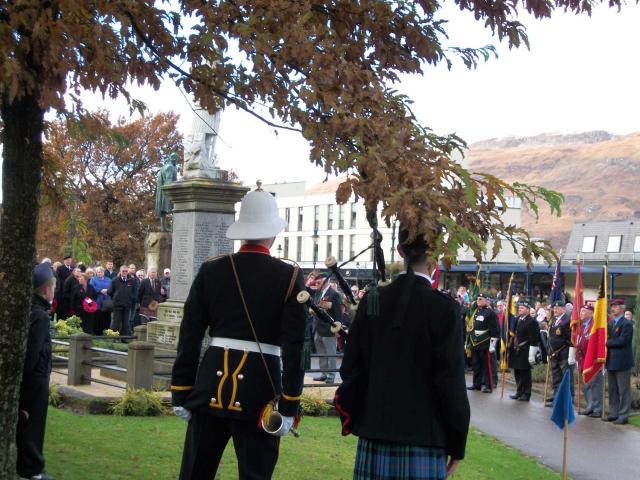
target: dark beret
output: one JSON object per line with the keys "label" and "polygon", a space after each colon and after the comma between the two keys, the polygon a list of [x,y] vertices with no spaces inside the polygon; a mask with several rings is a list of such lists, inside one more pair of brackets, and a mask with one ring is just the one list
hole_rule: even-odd
{"label": "dark beret", "polygon": [[562,307],[566,307],[566,303],[561,300],[556,300],[556,301],[552,303],[552,307],[556,307],[557,306]]}
{"label": "dark beret", "polygon": [[624,299],[620,298],[615,298],[617,299],[613,299],[610,301],[610,305],[618,305],[616,306],[626,305],[626,301]]}
{"label": "dark beret", "polygon": [[53,270],[50,263],[41,263],[36,266],[33,272],[33,287],[38,288],[54,277]]}

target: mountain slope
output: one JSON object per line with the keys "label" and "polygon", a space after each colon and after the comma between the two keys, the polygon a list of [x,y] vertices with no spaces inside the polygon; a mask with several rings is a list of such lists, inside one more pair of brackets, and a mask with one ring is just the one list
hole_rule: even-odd
{"label": "mountain slope", "polygon": [[537,223],[531,212],[523,210],[523,224],[533,235],[550,239],[557,249],[565,247],[574,222],[592,220],[621,220],[640,215],[640,133],[621,136],[613,136],[604,132],[599,131],[568,135],[546,134],[533,137],[497,139],[478,142],[471,145],[465,163],[472,171],[491,173],[511,182],[516,181],[531,184],[536,184],[562,192],[565,196],[562,217],[552,217],[544,207]]}

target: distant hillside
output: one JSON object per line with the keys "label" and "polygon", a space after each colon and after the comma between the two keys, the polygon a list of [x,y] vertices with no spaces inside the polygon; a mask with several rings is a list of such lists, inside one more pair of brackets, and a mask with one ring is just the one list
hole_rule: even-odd
{"label": "distant hillside", "polygon": [[540,185],[560,191],[566,196],[562,218],[551,217],[546,209],[541,215],[539,222],[535,223],[531,212],[523,211],[523,225],[531,231],[533,235],[551,239],[556,249],[565,247],[574,222],[589,220],[621,220],[635,216],[640,217],[640,133],[621,136],[615,136],[603,131],[596,131],[569,135],[545,134],[532,137],[496,139],[487,140],[471,144],[469,153],[465,163],[472,171],[491,173],[511,182],[515,181]]}

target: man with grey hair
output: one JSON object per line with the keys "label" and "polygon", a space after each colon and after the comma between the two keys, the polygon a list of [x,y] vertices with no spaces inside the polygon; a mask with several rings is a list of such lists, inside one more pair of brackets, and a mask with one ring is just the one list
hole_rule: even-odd
{"label": "man with grey hair", "polygon": [[49,312],[55,293],[56,279],[50,264],[42,263],[35,267],[33,274],[33,283],[34,291],[31,304],[30,321],[19,401],[19,415],[16,440],[17,450],[17,474],[22,479],[32,479],[49,480],[53,477],[43,474],[45,464],[43,450],[49,391],[49,379],[51,371],[52,348],[49,328],[50,324]]}

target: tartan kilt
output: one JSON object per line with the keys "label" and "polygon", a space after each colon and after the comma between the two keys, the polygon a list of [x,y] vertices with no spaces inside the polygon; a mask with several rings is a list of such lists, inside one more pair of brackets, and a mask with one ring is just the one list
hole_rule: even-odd
{"label": "tartan kilt", "polygon": [[446,455],[444,449],[407,445],[396,443],[360,438],[358,443],[353,478],[355,480],[440,480],[446,478]]}

